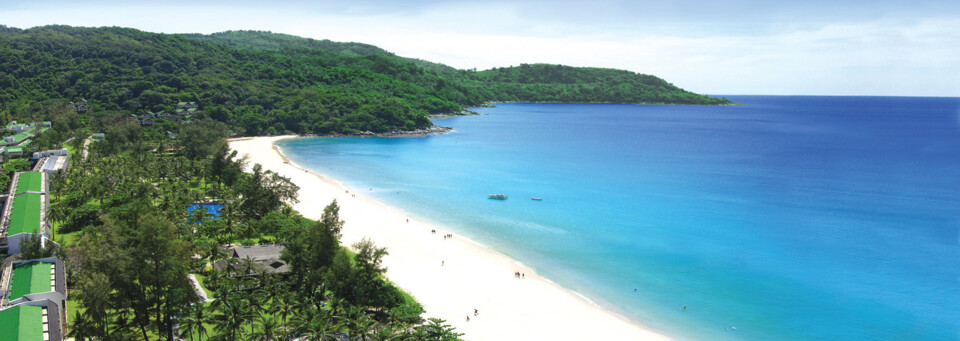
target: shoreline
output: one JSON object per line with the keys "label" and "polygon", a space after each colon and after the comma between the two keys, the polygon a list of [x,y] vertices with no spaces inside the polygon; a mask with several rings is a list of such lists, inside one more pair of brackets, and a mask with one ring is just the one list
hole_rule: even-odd
{"label": "shoreline", "polygon": [[[249,167],[256,163],[290,179],[301,188],[298,195],[300,202],[293,207],[306,217],[317,220],[324,206],[336,199],[341,208],[341,219],[345,221],[341,243],[348,246],[367,236],[390,253],[384,259],[388,279],[416,298],[426,310],[424,317],[439,317],[456,327],[466,340],[504,340],[515,339],[573,340],[588,339],[664,340],[670,339],[603,308],[585,296],[542,277],[519,261],[462,236],[443,238],[451,231],[444,226],[419,221],[404,211],[375,200],[349,188],[335,179],[308,170],[287,159],[273,142],[299,137],[294,135],[229,139],[230,148],[237,151],[239,157],[249,156]],[[515,271],[524,274],[523,280],[513,277]],[[473,309],[479,309],[479,315],[473,316]]]}

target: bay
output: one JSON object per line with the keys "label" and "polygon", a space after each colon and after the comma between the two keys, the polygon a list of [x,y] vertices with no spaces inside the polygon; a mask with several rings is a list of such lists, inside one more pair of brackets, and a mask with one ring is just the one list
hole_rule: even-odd
{"label": "bay", "polygon": [[[485,115],[435,120],[436,124],[456,128],[454,133],[411,139],[365,138],[306,138],[277,143],[292,160],[305,167],[330,176],[423,219],[442,224],[521,261],[548,278],[587,297],[610,310],[678,339],[955,339],[960,337],[960,164],[960,98],[772,96],[727,96],[743,106],[697,106],[501,103],[495,108],[476,109]],[[511,196],[506,201],[487,199],[494,192]]]}

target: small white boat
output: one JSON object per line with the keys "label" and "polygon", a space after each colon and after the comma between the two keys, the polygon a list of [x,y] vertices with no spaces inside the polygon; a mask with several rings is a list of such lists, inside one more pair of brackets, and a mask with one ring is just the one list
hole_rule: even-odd
{"label": "small white boat", "polygon": [[532,197],[529,199],[537,201],[541,201],[544,199],[536,197]]}
{"label": "small white boat", "polygon": [[504,200],[508,198],[508,196],[504,194],[489,194],[487,198],[494,199]]}

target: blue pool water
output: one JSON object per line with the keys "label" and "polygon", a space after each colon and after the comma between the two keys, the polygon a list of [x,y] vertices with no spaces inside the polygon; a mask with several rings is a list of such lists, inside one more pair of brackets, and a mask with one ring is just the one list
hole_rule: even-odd
{"label": "blue pool water", "polygon": [[[412,139],[358,138],[317,138],[282,141],[278,144],[295,163],[332,176],[423,219],[440,223],[524,262],[557,283],[581,293],[605,307],[673,337],[684,339],[842,339],[960,339],[960,98],[730,96],[743,105],[722,107],[596,104],[500,104],[495,108],[477,109],[486,115],[438,120],[437,124],[456,128],[456,133]],[[509,200],[488,200],[490,193],[507,193]]]}
{"label": "blue pool water", "polygon": [[188,214],[192,214],[196,209],[202,208],[206,210],[207,214],[211,216],[211,219],[218,219],[221,214],[220,210],[223,208],[223,204],[209,203],[195,203],[187,208]]}

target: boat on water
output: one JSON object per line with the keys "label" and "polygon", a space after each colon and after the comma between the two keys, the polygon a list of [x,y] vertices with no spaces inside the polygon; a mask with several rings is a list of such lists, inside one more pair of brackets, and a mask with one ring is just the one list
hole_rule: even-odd
{"label": "boat on water", "polygon": [[490,194],[489,193],[488,198],[492,199],[496,199],[503,200],[508,198],[508,196],[504,194]]}
{"label": "boat on water", "polygon": [[536,197],[532,197],[529,199],[537,201],[541,201],[544,199]]}

